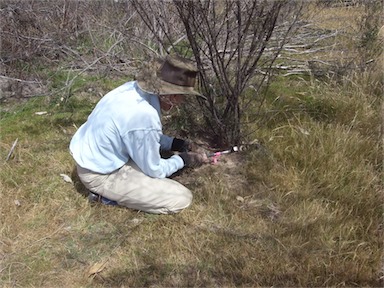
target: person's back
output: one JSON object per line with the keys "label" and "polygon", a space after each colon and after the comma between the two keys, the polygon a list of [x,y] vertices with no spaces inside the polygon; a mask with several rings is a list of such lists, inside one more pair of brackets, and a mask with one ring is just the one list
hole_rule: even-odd
{"label": "person's back", "polygon": [[78,131],[71,140],[70,149],[75,161],[82,167],[103,174],[109,173],[123,166],[129,159],[129,155],[124,141],[128,141],[123,137],[128,137],[130,132],[138,130],[142,131],[154,129],[161,134],[161,125],[158,113],[154,108],[137,93],[134,86],[135,82],[131,81],[124,84],[105,95],[97,104],[85,123],[80,127]]}

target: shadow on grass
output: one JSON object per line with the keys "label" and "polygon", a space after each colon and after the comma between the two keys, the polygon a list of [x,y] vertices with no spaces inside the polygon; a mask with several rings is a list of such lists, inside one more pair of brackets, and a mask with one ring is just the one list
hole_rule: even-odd
{"label": "shadow on grass", "polygon": [[[299,282],[295,273],[290,274],[285,271],[280,272],[273,270],[267,275],[259,275],[256,271],[250,268],[250,264],[253,260],[243,256],[229,253],[224,250],[234,243],[239,243],[240,247],[245,242],[250,245],[261,237],[256,234],[245,234],[227,229],[216,229],[198,228],[197,233],[216,233],[219,237],[220,241],[216,241],[213,248],[214,252],[212,258],[204,259],[203,255],[189,264],[177,263],[169,263],[160,256],[161,253],[155,250],[149,251],[136,250],[135,254],[138,258],[140,264],[138,268],[116,268],[101,276],[94,278],[94,284],[109,287],[119,287],[123,286],[134,287],[236,287],[241,286],[250,287],[271,286],[271,283],[284,283],[291,286],[297,286]],[[264,241],[271,242],[272,238],[269,237]],[[271,245],[277,245],[276,241]],[[195,252],[199,255],[198,251]]]}
{"label": "shadow on grass", "polygon": [[88,197],[89,193],[90,193],[89,191],[84,185],[81,181],[78,175],[76,165],[74,165],[71,174],[71,179],[72,179],[75,190],[84,197]]}
{"label": "shadow on grass", "polygon": [[111,271],[108,277],[96,278],[94,281],[98,284],[114,287],[119,287],[126,284],[129,287],[150,287],[154,286],[161,287],[203,287],[229,285],[242,286],[255,285],[255,279],[245,276],[238,272],[229,270],[224,272],[219,268],[213,267],[199,267],[204,265],[179,265],[175,264],[159,263],[159,260],[153,260],[144,268],[133,270],[119,270]]}

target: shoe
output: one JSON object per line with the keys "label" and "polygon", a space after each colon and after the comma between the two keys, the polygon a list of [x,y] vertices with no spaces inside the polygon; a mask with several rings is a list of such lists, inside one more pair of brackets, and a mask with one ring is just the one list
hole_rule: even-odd
{"label": "shoe", "polygon": [[101,197],[101,203],[105,205],[117,206],[118,204],[117,202],[104,197]]}
{"label": "shoe", "polygon": [[104,197],[92,192],[90,192],[88,196],[88,199],[90,203],[94,203],[97,202],[101,203],[105,205],[115,206],[119,204],[117,202]]}

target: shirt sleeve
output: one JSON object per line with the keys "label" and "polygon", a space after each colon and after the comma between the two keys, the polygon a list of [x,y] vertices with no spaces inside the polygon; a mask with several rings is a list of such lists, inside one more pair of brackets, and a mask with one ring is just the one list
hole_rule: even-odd
{"label": "shirt sleeve", "polygon": [[184,163],[181,157],[177,155],[174,155],[167,159],[161,158],[160,151],[162,132],[155,129],[144,129],[142,130],[136,130],[128,132],[123,138],[123,140],[127,148],[130,157],[145,174],[154,178],[164,178],[170,176],[178,170],[184,167]]}
{"label": "shirt sleeve", "polygon": [[174,137],[166,136],[168,135],[161,134],[160,139],[160,149],[166,151],[170,151],[171,149]]}

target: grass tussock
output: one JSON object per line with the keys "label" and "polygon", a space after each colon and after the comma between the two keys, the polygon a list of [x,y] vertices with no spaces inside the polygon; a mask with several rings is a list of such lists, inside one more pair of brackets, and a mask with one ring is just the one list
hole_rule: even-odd
{"label": "grass tussock", "polygon": [[[258,122],[249,128],[250,136],[259,140],[260,145],[242,152],[221,157],[218,164],[180,172],[173,177],[194,191],[193,205],[178,215],[161,216],[146,214],[123,208],[88,204],[84,191],[73,171],[74,163],[68,151],[69,141],[76,130],[85,120],[99,98],[89,88],[107,91],[123,81],[92,84],[90,80],[80,82],[67,102],[40,97],[1,110],[0,171],[0,287],[210,287],[266,286],[303,287],[345,286],[352,287],[381,287],[384,279],[383,248],[383,144],[380,129],[383,119],[380,114],[381,96],[373,92],[365,74],[352,76],[343,82],[296,78],[276,78],[270,88]],[[171,115],[167,120],[168,125],[176,118],[176,127],[167,127],[172,131],[188,128],[189,122]],[[9,160],[5,161],[16,138],[18,143]],[[73,183],[65,182],[64,174],[70,176]]]}

